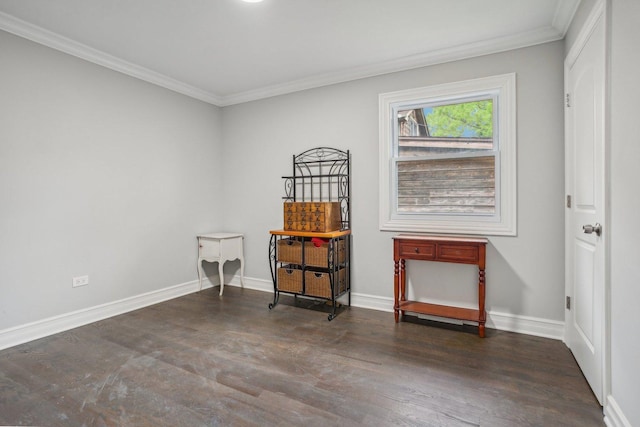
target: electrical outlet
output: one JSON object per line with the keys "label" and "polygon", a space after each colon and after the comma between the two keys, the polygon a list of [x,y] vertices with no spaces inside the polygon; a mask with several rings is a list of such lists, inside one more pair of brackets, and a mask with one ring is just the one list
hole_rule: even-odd
{"label": "electrical outlet", "polygon": [[89,277],[90,276],[87,275],[83,276],[73,277],[72,282],[72,287],[77,287],[84,286],[89,284]]}

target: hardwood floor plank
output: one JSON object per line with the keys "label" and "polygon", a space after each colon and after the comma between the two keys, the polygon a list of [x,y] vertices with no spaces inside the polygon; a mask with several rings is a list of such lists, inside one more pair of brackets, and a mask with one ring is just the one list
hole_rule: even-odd
{"label": "hardwood floor plank", "polygon": [[221,298],[213,288],[11,348],[0,352],[0,424],[19,425],[215,426],[220,425],[339,426],[603,426],[603,414],[567,347],[559,341],[492,330],[481,340],[475,328],[446,326],[409,317],[396,325],[392,313],[345,307],[336,319],[328,323],[325,303],[314,301],[283,296],[279,305],[268,311],[271,294],[229,287]]}

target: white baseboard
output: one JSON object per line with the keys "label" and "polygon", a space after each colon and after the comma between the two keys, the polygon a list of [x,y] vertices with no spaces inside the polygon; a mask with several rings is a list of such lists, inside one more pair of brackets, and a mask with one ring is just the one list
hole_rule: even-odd
{"label": "white baseboard", "polygon": [[356,307],[388,312],[393,312],[393,299],[388,297],[383,297],[372,295],[356,293],[352,292],[352,305]]}
{"label": "white baseboard", "polygon": [[604,409],[604,420],[605,424],[609,427],[631,427],[632,425],[625,416],[617,403],[613,397],[614,396],[609,395],[606,400],[606,403]]}
{"label": "white baseboard", "polygon": [[[487,314],[487,320],[486,327],[494,329],[508,331],[554,339],[562,340],[564,332],[564,322],[518,315],[489,311]],[[352,304],[353,306],[391,312],[393,311],[393,299],[389,297],[383,297],[353,293],[352,296]],[[435,300],[434,303],[442,303]],[[452,323],[462,323],[453,321]]]}
{"label": "white baseboard", "polygon": [[[111,317],[135,310],[195,292],[199,291],[198,280],[189,282],[104,304],[48,318],[0,331],[0,350]],[[495,312],[487,312],[487,327],[502,330],[556,339],[563,339],[564,322]],[[383,297],[356,293],[352,293],[351,306],[389,312],[393,312],[393,299],[389,297]],[[245,277],[244,288],[267,292],[273,292],[273,283],[269,280],[250,278]],[[239,277],[235,276],[224,286],[240,286]],[[208,278],[203,281],[203,290],[218,284],[211,282]],[[613,424],[623,426],[627,424]]]}
{"label": "white baseboard", "polygon": [[[269,280],[250,278],[244,277],[244,288],[266,292],[273,292],[274,288],[273,281]],[[239,277],[235,277],[230,281],[229,285],[234,286],[240,287],[241,285]]]}
{"label": "white baseboard", "polygon": [[[0,331],[0,350],[58,333],[111,317],[152,305],[199,291],[199,285],[198,280],[192,281],[116,301],[67,313]],[[273,286],[271,281],[245,278],[245,288],[273,292]],[[208,279],[203,279],[203,290],[218,285],[218,281],[212,282]],[[240,286],[240,278],[234,276],[227,286]]]}
{"label": "white baseboard", "polygon": [[564,322],[561,321],[517,315],[490,311],[487,314],[487,327],[499,330],[514,332],[559,340],[563,340],[564,334]]}
{"label": "white baseboard", "polygon": [[0,331],[0,350],[84,325],[148,306],[199,291],[198,281],[196,280],[112,302],[71,312],[26,324]]}

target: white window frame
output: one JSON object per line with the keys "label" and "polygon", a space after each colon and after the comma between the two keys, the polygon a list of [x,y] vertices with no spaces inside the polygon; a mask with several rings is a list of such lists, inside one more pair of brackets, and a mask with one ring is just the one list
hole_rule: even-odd
{"label": "white window frame", "polygon": [[[502,75],[379,94],[379,228],[384,231],[421,232],[454,234],[495,235],[515,236],[517,231],[516,114],[516,73]],[[491,97],[497,93],[497,103],[494,107],[494,139],[494,150],[486,155],[496,154],[496,213],[491,215],[463,214],[430,214],[400,213],[396,212],[397,189],[396,180],[397,111],[423,104],[452,101],[479,96]]]}

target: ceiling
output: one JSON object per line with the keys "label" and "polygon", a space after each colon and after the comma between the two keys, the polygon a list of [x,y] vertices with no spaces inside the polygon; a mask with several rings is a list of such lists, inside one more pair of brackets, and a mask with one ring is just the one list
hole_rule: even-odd
{"label": "ceiling", "polygon": [[224,106],[334,83],[547,42],[563,38],[580,0],[264,0],[261,4],[234,0],[0,0],[0,29],[216,105]]}

